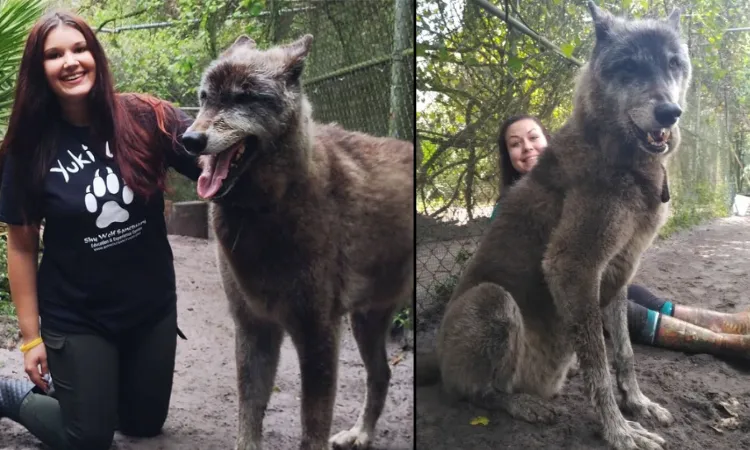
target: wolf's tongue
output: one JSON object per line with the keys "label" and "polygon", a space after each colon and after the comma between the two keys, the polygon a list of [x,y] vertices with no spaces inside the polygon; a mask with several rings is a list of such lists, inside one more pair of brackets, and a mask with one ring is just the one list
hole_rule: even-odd
{"label": "wolf's tongue", "polygon": [[234,152],[232,151],[225,151],[217,155],[205,155],[200,157],[201,163],[203,170],[197,182],[197,192],[200,197],[206,199],[213,197],[218,192],[222,185],[223,180],[226,179]]}

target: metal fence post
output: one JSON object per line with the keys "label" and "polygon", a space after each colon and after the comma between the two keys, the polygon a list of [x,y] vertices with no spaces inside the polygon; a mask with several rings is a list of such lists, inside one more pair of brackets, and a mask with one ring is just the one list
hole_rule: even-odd
{"label": "metal fence post", "polygon": [[389,116],[389,136],[399,138],[405,138],[404,133],[404,128],[406,121],[406,106],[404,102],[406,85],[405,74],[405,50],[409,48],[410,44],[408,38],[409,35],[407,29],[409,25],[409,0],[394,0],[395,4],[394,13],[394,35],[391,71],[390,107]]}

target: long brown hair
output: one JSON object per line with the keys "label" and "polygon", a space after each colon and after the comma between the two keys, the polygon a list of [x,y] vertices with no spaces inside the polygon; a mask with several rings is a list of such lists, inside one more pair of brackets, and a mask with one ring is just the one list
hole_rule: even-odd
{"label": "long brown hair", "polygon": [[510,116],[501,124],[499,136],[498,140],[500,157],[500,166],[501,178],[500,191],[501,193],[521,178],[522,174],[515,169],[511,162],[509,150],[507,146],[506,134],[509,127],[514,123],[520,120],[527,119],[533,120],[540,128],[548,141],[550,140],[550,136],[546,128],[536,116],[525,114]]}
{"label": "long brown hair", "polygon": [[[178,119],[176,110],[167,103],[146,95],[115,94],[111,72],[101,44],[90,27],[81,17],[66,11],[52,11],[41,17],[33,27],[27,39],[16,84],[15,97],[6,135],[0,145],[0,168],[4,163],[8,154],[12,155],[15,167],[13,179],[15,184],[13,191],[19,195],[18,200],[26,218],[39,218],[39,199],[42,192],[44,179],[57,151],[57,142],[62,114],[57,99],[47,81],[44,70],[44,45],[47,35],[58,26],[72,27],[83,35],[96,64],[95,82],[87,97],[93,141],[102,143],[108,141],[124,182],[137,194],[148,198],[157,191],[165,189],[166,170],[164,153],[155,150],[155,129],[148,126],[155,121],[159,130],[168,135],[167,128],[175,129],[174,125]],[[177,139],[172,131],[171,140]]]}

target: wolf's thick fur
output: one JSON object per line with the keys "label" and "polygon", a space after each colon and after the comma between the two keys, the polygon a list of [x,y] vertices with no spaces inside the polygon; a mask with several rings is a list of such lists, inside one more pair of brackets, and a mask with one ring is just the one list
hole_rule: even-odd
{"label": "wolf's thick fur", "polygon": [[[312,38],[309,34],[291,44],[260,51],[251,39],[242,37],[205,71],[201,84],[201,109],[192,127],[185,134],[194,153],[219,154],[244,139],[246,149],[212,201],[210,219],[218,241],[218,262],[224,286],[236,326],[236,352],[239,399],[238,449],[261,449],[262,421],[272,390],[283,334],[288,332],[298,352],[302,381],[302,449],[367,448],[385,402],[391,373],[386,355],[386,337],[395,310],[410,298],[414,274],[413,143],[348,131],[338,126],[315,123],[299,80]],[[347,312],[367,373],[367,392],[360,416],[352,428],[329,437],[336,391],[340,320]]]}
{"label": "wolf's thick fur", "polygon": [[[511,189],[500,205],[500,213],[467,266],[449,302],[438,333],[436,354],[417,355],[418,385],[441,380],[444,390],[488,406],[505,408],[514,417],[534,421],[554,418],[554,410],[544,402],[559,392],[573,363],[578,356],[586,387],[602,423],[604,439],[617,449],[659,449],[665,440],[634,422],[626,421],[616,403],[611,384],[602,326],[612,337],[617,381],[625,407],[644,416],[651,416],[663,424],[672,423],[671,413],[642,394],[635,377],[633,354],[626,324],[626,286],[636,271],[641,253],[648,247],[665,219],[666,160],[679,145],[679,130],[676,125],[691,77],[691,68],[686,46],[679,39],[679,10],[672,13],[666,22],[651,20],[629,21],[613,17],[589,2],[596,30],[596,45],[589,63],[583,67],[577,82],[573,115],[556,135],[534,169]],[[646,137],[647,130],[672,127],[668,147],[656,145]]]}

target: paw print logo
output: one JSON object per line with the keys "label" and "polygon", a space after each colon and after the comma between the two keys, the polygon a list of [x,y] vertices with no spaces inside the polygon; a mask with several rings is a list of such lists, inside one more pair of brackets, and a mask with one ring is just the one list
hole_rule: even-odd
{"label": "paw print logo", "polygon": [[[120,205],[120,201],[125,205],[131,204],[133,197],[133,192],[128,186],[123,184],[122,189],[120,187],[120,181],[111,168],[107,168],[106,180],[99,174],[99,170],[96,170],[92,184],[87,186],[85,197],[85,205],[87,210],[92,214],[99,213],[96,222],[98,228],[103,229],[116,222],[121,223],[129,220],[129,213]],[[108,192],[110,196],[115,196],[115,200],[106,200],[103,198]]]}

